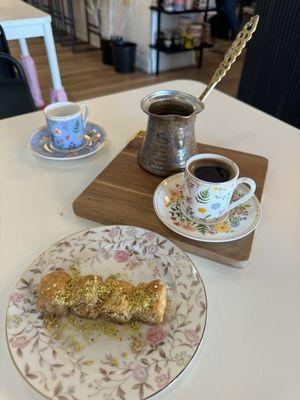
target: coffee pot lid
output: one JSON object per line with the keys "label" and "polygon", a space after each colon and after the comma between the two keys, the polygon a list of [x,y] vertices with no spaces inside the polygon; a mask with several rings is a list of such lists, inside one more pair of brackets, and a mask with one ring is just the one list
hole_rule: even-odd
{"label": "coffee pot lid", "polygon": [[[160,91],[153,92],[144,97],[141,102],[141,107],[143,111],[149,115],[163,117],[161,118],[177,117],[186,119],[191,117],[201,112],[204,108],[204,103],[200,100],[192,95],[181,91],[171,90],[158,90]],[[151,112],[151,106],[159,102],[165,102],[182,104],[191,107],[191,112],[182,116],[177,113],[173,113],[171,112],[167,114],[159,115],[159,113],[155,113]]]}

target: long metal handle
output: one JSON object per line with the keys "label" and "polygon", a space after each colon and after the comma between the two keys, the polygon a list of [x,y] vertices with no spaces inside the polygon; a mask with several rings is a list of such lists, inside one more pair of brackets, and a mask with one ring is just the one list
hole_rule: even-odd
{"label": "long metal handle", "polygon": [[204,102],[212,90],[222,79],[226,74],[233,64],[238,56],[240,55],[246,44],[251,38],[257,27],[259,19],[259,15],[255,15],[245,24],[243,28],[238,34],[235,40],[225,55],[223,60],[220,64],[218,68],[215,72],[209,84],[206,88],[202,93],[199,98],[203,102]]}

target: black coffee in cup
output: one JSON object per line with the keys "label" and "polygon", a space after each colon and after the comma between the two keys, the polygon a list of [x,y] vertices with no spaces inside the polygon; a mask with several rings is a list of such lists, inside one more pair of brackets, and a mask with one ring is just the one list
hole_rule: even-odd
{"label": "black coffee in cup", "polygon": [[228,181],[234,178],[235,172],[233,168],[228,164],[220,160],[216,159],[200,159],[192,162],[189,166],[189,172],[193,175],[198,179],[208,182],[213,183],[220,183]]}

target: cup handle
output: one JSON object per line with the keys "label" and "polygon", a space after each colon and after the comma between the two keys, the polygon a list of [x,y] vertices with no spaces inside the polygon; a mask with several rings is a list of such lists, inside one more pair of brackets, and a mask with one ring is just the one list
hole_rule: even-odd
{"label": "cup handle", "polygon": [[79,107],[81,107],[81,109],[83,116],[83,122],[84,128],[85,128],[89,118],[90,113],[90,109],[89,108],[86,104],[83,104]]}
{"label": "cup handle", "polygon": [[231,203],[229,207],[229,211],[239,206],[244,203],[252,197],[255,192],[256,188],[256,183],[250,178],[244,177],[237,179],[237,183],[235,188],[239,185],[243,183],[247,185],[250,188],[248,193],[238,200]]}

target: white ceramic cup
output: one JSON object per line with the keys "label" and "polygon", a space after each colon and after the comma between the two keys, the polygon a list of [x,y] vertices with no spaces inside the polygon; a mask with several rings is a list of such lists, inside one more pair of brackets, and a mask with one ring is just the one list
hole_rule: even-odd
{"label": "white ceramic cup", "polygon": [[[185,175],[183,190],[183,196],[181,204],[181,208],[184,215],[190,219],[202,222],[212,222],[220,218],[228,212],[244,203],[254,194],[256,187],[255,182],[250,178],[245,177],[239,178],[239,168],[233,161],[223,156],[215,154],[198,154],[188,159],[186,164]],[[199,179],[193,174],[190,167],[196,160],[207,160],[208,164],[212,164],[214,160],[218,163],[218,161],[228,166],[228,170],[232,172],[229,180],[222,182],[210,182]],[[249,192],[245,195],[237,200],[231,202],[234,190],[241,184],[246,184],[249,188]]]}
{"label": "white ceramic cup", "polygon": [[44,110],[44,112],[51,137],[54,146],[59,149],[66,150],[76,149],[82,145],[84,141],[84,131],[89,115],[89,109],[87,105],[81,105],[71,102],[59,102],[48,105]]}

